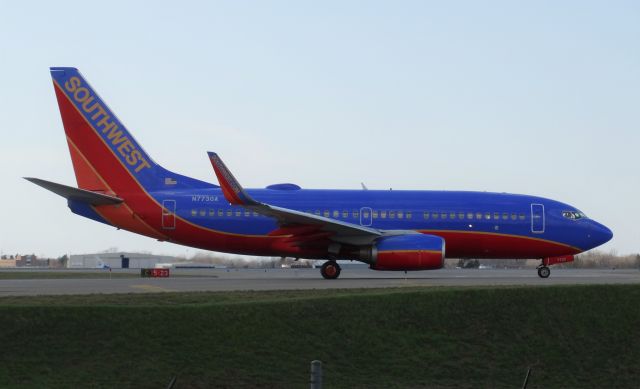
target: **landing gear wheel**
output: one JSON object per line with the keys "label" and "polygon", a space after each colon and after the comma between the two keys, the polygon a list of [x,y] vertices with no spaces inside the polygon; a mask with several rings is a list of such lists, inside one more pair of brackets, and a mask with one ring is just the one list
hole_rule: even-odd
{"label": "landing gear wheel", "polygon": [[340,276],[341,269],[337,262],[331,260],[324,263],[321,268],[321,275],[326,279],[336,279]]}
{"label": "landing gear wheel", "polygon": [[542,266],[538,268],[538,273],[539,277],[544,278],[548,278],[550,274],[550,271],[549,267],[545,266]]}

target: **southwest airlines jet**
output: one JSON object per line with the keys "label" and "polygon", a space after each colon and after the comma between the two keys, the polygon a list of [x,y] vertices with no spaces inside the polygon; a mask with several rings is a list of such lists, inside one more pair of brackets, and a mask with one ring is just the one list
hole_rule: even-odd
{"label": "southwest airlines jet", "polygon": [[442,268],[445,258],[540,259],[538,275],[544,279],[550,275],[549,265],[573,261],[574,255],[601,245],[612,238],[612,232],[571,205],[540,197],[499,193],[451,191],[355,190],[308,190],[293,184],[275,184],[262,189],[244,189],[216,153],[207,153],[220,186],[168,171],[153,160],[75,68],[55,67],[50,70],[77,181],[77,188],[34,178],[28,180],[66,198],[73,213],[122,229],[160,240],[207,250],[259,256],[275,256],[326,260],[320,271],[325,279],[336,279],[342,271],[337,260],[354,260],[366,263],[374,270],[425,270]]}

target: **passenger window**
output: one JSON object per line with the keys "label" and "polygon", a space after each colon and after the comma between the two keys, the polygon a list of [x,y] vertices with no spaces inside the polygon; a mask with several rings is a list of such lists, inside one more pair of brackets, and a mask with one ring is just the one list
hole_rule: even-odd
{"label": "passenger window", "polygon": [[339,211],[335,210],[333,212],[333,218],[338,218],[339,216]]}
{"label": "passenger window", "polygon": [[427,211],[426,211],[424,212],[423,213],[423,218],[426,219],[424,220],[429,219],[430,215],[431,214]]}
{"label": "passenger window", "polygon": [[439,213],[435,212],[432,212],[431,216],[433,220],[439,219]]}
{"label": "passenger window", "polygon": [[387,211],[380,211],[380,218],[382,219],[386,219],[387,217]]}
{"label": "passenger window", "polygon": [[467,219],[469,220],[473,220],[474,216],[474,215],[472,212],[468,212],[467,215]]}
{"label": "passenger window", "polygon": [[481,220],[482,218],[482,213],[480,212],[476,212],[476,218],[477,220]]}
{"label": "passenger window", "polygon": [[256,212],[252,212],[253,217],[257,217],[260,215]]}
{"label": "passenger window", "polygon": [[390,219],[395,219],[396,214],[395,211],[389,211],[389,213],[388,214]]}
{"label": "passenger window", "polygon": [[199,212],[199,216],[203,216],[202,217],[206,216],[206,211],[205,209],[201,209]]}
{"label": "passenger window", "polygon": [[238,217],[240,217],[242,215],[242,211],[238,210],[235,211],[235,216]]}
{"label": "passenger window", "polygon": [[224,216],[224,211],[222,209],[218,209],[217,214],[220,217]]}
{"label": "passenger window", "polygon": [[245,211],[244,214],[245,217],[249,217],[251,216],[251,212],[249,211]]}
{"label": "passenger window", "polygon": [[370,214],[369,215],[369,211],[363,211],[362,214],[363,218],[368,219]]}
{"label": "passenger window", "polygon": [[491,213],[489,212],[485,212],[484,217],[487,220],[491,220]]}
{"label": "passenger window", "polygon": [[447,219],[447,214],[446,212],[442,212],[440,217],[444,220],[445,219]]}
{"label": "passenger window", "polygon": [[516,213],[511,213],[511,220],[516,220],[517,218],[517,217]]}
{"label": "passenger window", "polygon": [[500,218],[500,213],[498,212],[494,212],[493,217],[494,220],[499,220]]}
{"label": "passenger window", "polygon": [[349,212],[347,210],[343,210],[342,212],[342,216],[345,220],[346,219],[349,217]]}
{"label": "passenger window", "polygon": [[452,219],[456,219],[456,213],[454,212],[450,212],[449,216],[451,220]]}
{"label": "passenger window", "polygon": [[373,210],[372,213],[372,217],[373,219],[377,219],[379,215],[379,212],[377,210]]}
{"label": "passenger window", "polygon": [[358,211],[354,211],[352,212],[353,218],[357,218],[355,219],[359,218],[359,213]]}
{"label": "passenger window", "polygon": [[233,214],[232,210],[227,210],[226,215],[228,217],[234,216],[233,215]]}
{"label": "passenger window", "polygon": [[193,209],[191,211],[191,216],[197,216],[197,210]]}
{"label": "passenger window", "polygon": [[209,215],[210,217],[214,217],[215,215],[215,211],[214,209],[210,209],[209,211]]}
{"label": "passenger window", "polygon": [[525,221],[525,217],[524,213],[520,213],[519,216],[519,220],[523,221],[524,219]]}
{"label": "passenger window", "polygon": [[328,218],[330,216],[330,212],[328,210],[324,210],[323,212],[323,216]]}
{"label": "passenger window", "polygon": [[462,220],[464,220],[465,216],[465,213],[463,212],[458,212],[458,218]]}
{"label": "passenger window", "polygon": [[315,210],[314,213],[315,215],[320,216],[321,214],[320,210]]}
{"label": "passenger window", "polygon": [[502,219],[504,220],[508,220],[509,218],[509,214],[507,212],[503,212],[502,215]]}
{"label": "passenger window", "polygon": [[405,216],[407,220],[408,219],[412,219],[412,212],[406,212]]}
{"label": "passenger window", "polygon": [[404,218],[404,214],[403,211],[398,211],[397,214],[398,219],[402,219]]}

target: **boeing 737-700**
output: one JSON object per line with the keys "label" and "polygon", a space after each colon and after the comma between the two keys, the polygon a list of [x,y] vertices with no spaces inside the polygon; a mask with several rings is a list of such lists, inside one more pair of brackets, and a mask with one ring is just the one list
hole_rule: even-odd
{"label": "boeing 737-700", "polygon": [[207,250],[258,256],[276,256],[325,260],[320,272],[325,279],[336,279],[342,271],[337,260],[354,260],[366,263],[374,270],[425,270],[442,268],[446,257],[454,258],[539,259],[538,274],[545,279],[550,274],[549,265],[572,261],[575,255],[605,243],[612,238],[612,232],[571,205],[541,197],[500,193],[449,191],[359,190],[330,190],[302,189],[294,184],[275,184],[262,189],[244,189],[216,153],[207,153],[220,186],[168,171],[153,160],[75,68],[53,66],[51,73],[78,187],[72,187],[34,178],[27,179],[66,198],[73,213],[119,228],[160,240]]}

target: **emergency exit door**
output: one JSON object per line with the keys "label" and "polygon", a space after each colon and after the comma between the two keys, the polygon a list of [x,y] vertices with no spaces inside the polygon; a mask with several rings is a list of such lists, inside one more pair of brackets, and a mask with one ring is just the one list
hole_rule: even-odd
{"label": "emergency exit door", "polygon": [[175,229],[176,222],[175,218],[176,204],[176,200],[163,200],[162,205],[162,228],[169,230]]}

